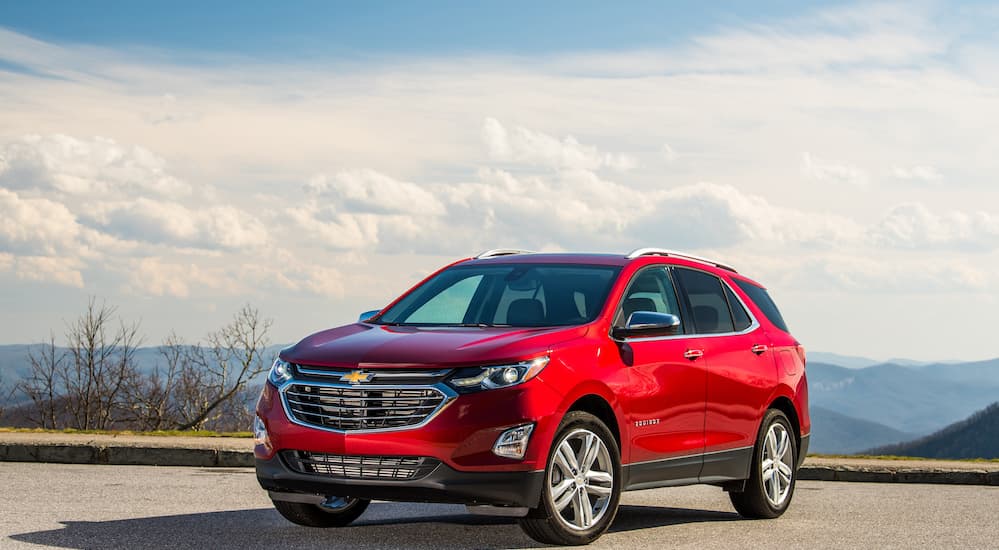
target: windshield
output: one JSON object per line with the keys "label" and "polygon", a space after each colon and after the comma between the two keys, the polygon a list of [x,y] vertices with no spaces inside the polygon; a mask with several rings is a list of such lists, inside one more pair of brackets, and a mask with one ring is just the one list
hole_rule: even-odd
{"label": "windshield", "polygon": [[446,270],[424,283],[373,321],[380,324],[434,326],[493,326],[538,327],[576,325],[592,321],[603,307],[612,282],[621,268],[612,266],[549,264],[504,264],[480,266],[457,266]]}

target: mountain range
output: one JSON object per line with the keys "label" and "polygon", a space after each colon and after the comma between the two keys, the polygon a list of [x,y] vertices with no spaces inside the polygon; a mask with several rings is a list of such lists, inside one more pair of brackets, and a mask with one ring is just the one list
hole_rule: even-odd
{"label": "mountain range", "polygon": [[964,459],[983,458],[999,458],[999,401],[965,419],[930,435],[906,443],[882,446],[869,450],[866,454],[908,456],[932,458],[960,458]]}
{"label": "mountain range", "polygon": [[[822,454],[851,454],[919,439],[961,421],[999,400],[999,359],[975,362],[942,362],[930,363],[914,360],[899,360],[883,363],[861,357],[810,351],[807,366],[811,415],[813,422],[810,452]],[[33,345],[0,345],[0,379],[9,387],[23,376],[27,365],[26,357]],[[138,349],[136,357],[141,369],[152,369],[161,359],[156,347]],[[270,346],[266,353],[276,355],[283,345]],[[254,383],[263,381],[261,375]]]}

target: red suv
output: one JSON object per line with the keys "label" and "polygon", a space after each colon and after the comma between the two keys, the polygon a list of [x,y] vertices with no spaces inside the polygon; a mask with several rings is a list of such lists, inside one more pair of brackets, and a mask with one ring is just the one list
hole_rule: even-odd
{"label": "red suv", "polygon": [[515,516],[528,535],[545,544],[587,544],[601,535],[615,518],[621,491],[701,483],[723,487],[740,515],[753,518],[777,518],[789,505],[810,434],[804,348],[791,336],[767,290],[725,264],[669,250],[641,248],[627,255],[534,253],[499,249],[451,264],[428,277],[383,310],[364,315],[359,322],[315,334],[279,353],[258,404],[255,426],[256,476],[280,513],[291,522],[316,527],[344,526],[361,515],[371,499],[463,503],[474,513]]}

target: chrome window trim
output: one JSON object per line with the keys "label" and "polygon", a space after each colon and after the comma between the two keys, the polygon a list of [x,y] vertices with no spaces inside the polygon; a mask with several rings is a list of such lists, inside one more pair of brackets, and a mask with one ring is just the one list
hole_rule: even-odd
{"label": "chrome window trim", "polygon": [[[739,302],[752,322],[747,328],[741,331],[718,333],[699,333],[637,338],[616,339],[611,336],[611,340],[621,343],[634,343],[683,339],[684,338],[709,338],[748,335],[762,326],[742,298],[725,279],[712,272],[694,267],[665,263],[660,263],[652,265],[666,269],[670,268],[687,269],[704,273],[713,276],[729,289]],[[625,289],[626,293],[635,277],[642,271],[649,268],[644,268],[635,273]],[[620,308],[623,304],[623,296],[617,307]],[[672,273],[670,277],[672,283]]]}
{"label": "chrome window trim", "polygon": [[[452,403],[457,399],[458,394],[444,383],[429,385],[343,384],[310,381],[293,378],[278,387],[284,414],[290,422],[303,427],[341,434],[354,434],[379,433],[410,430],[422,428],[435,418]],[[296,418],[291,412],[286,393],[290,386],[295,384],[302,384],[311,386],[337,389],[390,390],[420,390],[433,389],[442,394],[444,398],[434,411],[418,424],[396,427],[360,429],[356,430],[343,430],[307,423]]]}

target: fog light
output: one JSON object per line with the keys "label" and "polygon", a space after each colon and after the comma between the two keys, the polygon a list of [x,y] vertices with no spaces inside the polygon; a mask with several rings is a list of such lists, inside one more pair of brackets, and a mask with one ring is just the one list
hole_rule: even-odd
{"label": "fog light", "polygon": [[526,452],[530,436],[534,428],[534,424],[528,424],[505,430],[499,437],[494,445],[492,450],[495,455],[508,458],[522,459]]}
{"label": "fog light", "polygon": [[269,437],[264,422],[259,416],[255,416],[254,419],[253,429],[254,443],[256,445],[262,445],[269,448],[270,446]]}

